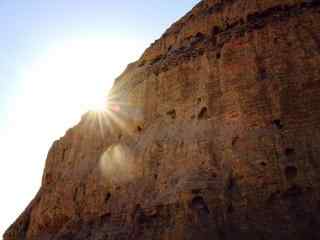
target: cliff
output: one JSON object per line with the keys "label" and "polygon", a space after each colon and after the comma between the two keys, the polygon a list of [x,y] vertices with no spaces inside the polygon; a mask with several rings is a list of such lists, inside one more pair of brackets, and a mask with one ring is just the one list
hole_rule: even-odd
{"label": "cliff", "polygon": [[76,126],[69,130],[64,137],[54,143],[47,157],[41,189],[25,211],[4,235],[4,240],[123,239],[216,239],[220,240],[249,239],[320,239],[320,109],[320,0],[206,0],[201,2],[165,32],[162,37],[151,45],[137,62],[130,64],[124,73],[116,80],[108,101],[109,105],[105,113],[87,113]]}

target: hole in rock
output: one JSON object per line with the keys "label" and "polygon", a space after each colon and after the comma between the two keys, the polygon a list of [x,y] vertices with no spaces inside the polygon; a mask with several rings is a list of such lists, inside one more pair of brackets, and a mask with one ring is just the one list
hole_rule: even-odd
{"label": "hole in rock", "polygon": [[280,119],[276,119],[272,121],[272,125],[276,128],[280,130],[283,129],[283,124],[282,124]]}
{"label": "hole in rock", "polygon": [[204,211],[207,213],[209,213],[209,210],[207,205],[204,200],[201,196],[196,196],[198,197],[193,198],[191,204],[192,209]]}
{"label": "hole in rock", "polygon": [[215,35],[223,31],[222,30],[220,27],[216,26],[215,25],[212,29],[212,34]]}
{"label": "hole in rock", "polygon": [[207,107],[203,107],[198,115],[198,119],[201,119],[199,120],[204,119],[208,119],[209,117]]}
{"label": "hole in rock", "polygon": [[235,190],[236,186],[235,180],[232,176],[230,177],[229,177],[227,185],[227,189],[230,191],[231,191]]}
{"label": "hole in rock", "polygon": [[176,110],[173,109],[173,110],[168,111],[167,114],[169,116],[173,119],[176,119]]}
{"label": "hole in rock", "polygon": [[292,180],[296,178],[298,173],[298,171],[296,167],[294,166],[287,166],[285,169],[285,173],[287,180]]}
{"label": "hole in rock", "polygon": [[199,32],[192,38],[191,43],[191,45],[194,45],[201,41],[205,38],[205,35],[203,33]]}
{"label": "hole in rock", "polygon": [[295,154],[295,150],[292,148],[286,148],[285,151],[285,155],[289,157],[290,156],[294,155]]}
{"label": "hole in rock", "polygon": [[266,80],[267,78],[267,71],[264,69],[260,69],[259,75],[259,79],[262,80]]}
{"label": "hole in rock", "polygon": [[239,136],[235,136],[232,140],[232,146],[236,146],[235,145],[238,141],[239,140]]}
{"label": "hole in rock", "polygon": [[105,214],[100,217],[100,219],[103,221],[101,222],[105,222],[109,220],[111,216],[111,213],[109,212]]}
{"label": "hole in rock", "polygon": [[118,139],[121,140],[122,136],[121,132],[118,136]]}
{"label": "hole in rock", "polygon": [[232,203],[231,202],[227,209],[228,214],[229,213],[233,213],[234,212],[234,208]]}
{"label": "hole in rock", "polygon": [[105,198],[105,202],[107,203],[111,197],[111,194],[109,193],[108,192]]}
{"label": "hole in rock", "polygon": [[138,126],[137,129],[138,132],[142,132],[143,128],[140,126]]}
{"label": "hole in rock", "polygon": [[216,58],[219,59],[221,58],[221,53],[219,51],[216,55]]}
{"label": "hole in rock", "polygon": [[52,182],[52,175],[51,174],[47,174],[45,178],[47,183],[47,184],[51,184]]}
{"label": "hole in rock", "polygon": [[201,39],[205,37],[205,36],[202,32],[198,32],[195,36],[196,38]]}
{"label": "hole in rock", "polygon": [[195,16],[192,14],[190,14],[188,18],[190,20],[194,18]]}
{"label": "hole in rock", "polygon": [[268,165],[267,164],[266,162],[261,162],[260,165],[264,167]]}
{"label": "hole in rock", "polygon": [[141,208],[140,204],[137,204],[135,210],[134,214],[136,219],[138,223],[142,225],[154,222],[158,216],[158,213],[156,209],[152,212],[146,212]]}
{"label": "hole in rock", "polygon": [[141,205],[140,204],[136,204],[136,208],[135,206],[136,211],[140,209],[141,209]]}

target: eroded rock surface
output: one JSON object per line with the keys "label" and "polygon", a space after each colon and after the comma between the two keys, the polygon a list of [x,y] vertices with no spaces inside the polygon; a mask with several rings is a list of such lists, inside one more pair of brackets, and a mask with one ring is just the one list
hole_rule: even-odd
{"label": "eroded rock surface", "polygon": [[186,239],[254,239],[320,239],[320,146],[320,3],[316,0],[207,0],[201,2],[190,12],[166,31],[164,35],[149,47],[137,62],[130,64],[125,72],[116,80],[107,113],[87,113],[79,124],[68,131],[64,137],[54,143],[48,155],[41,189],[31,204],[5,234],[4,240],[71,239],[169,239],[173,240]]}

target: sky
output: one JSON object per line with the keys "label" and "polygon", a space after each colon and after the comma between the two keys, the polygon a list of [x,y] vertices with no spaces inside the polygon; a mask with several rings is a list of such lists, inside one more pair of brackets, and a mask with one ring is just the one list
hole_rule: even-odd
{"label": "sky", "polygon": [[160,0],[156,1],[134,0],[111,1],[105,0],[57,0],[53,1],[31,0],[1,0],[0,5],[0,137],[0,187],[1,191],[0,206],[0,236],[25,208],[39,189],[47,152],[53,142],[63,136],[67,129],[76,124],[83,113],[90,109],[94,109],[104,103],[105,97],[115,78],[123,71],[127,64],[138,59],[146,48],[164,32],[171,24],[182,16],[200,0]]}

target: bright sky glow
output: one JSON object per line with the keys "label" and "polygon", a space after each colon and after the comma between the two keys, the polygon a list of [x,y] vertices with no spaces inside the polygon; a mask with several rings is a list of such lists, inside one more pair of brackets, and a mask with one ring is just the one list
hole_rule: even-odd
{"label": "bright sky glow", "polygon": [[0,226],[2,231],[11,224],[33,197],[40,185],[43,168],[48,150],[53,141],[63,136],[66,130],[74,125],[79,121],[82,114],[90,110],[99,111],[106,107],[106,96],[113,83],[114,78],[122,72],[126,66],[128,58],[132,61],[139,57],[144,46],[141,42],[116,39],[112,40],[103,38],[89,39],[73,39],[47,48],[29,64],[20,69],[19,75],[20,83],[17,88],[16,96],[11,99],[10,108],[6,115],[7,121],[6,127],[1,130],[0,140],[1,152],[1,165],[14,171],[5,171],[2,167],[1,180],[1,188],[4,193],[1,200],[4,215],[0,216]]}
{"label": "bright sky glow", "polygon": [[[90,110],[102,110],[105,106],[107,94],[113,83],[114,78],[125,68],[123,57],[131,58],[139,56],[135,49],[141,49],[140,43],[133,41],[98,39],[84,39],[86,38],[67,41],[57,46],[52,46],[41,56],[25,69],[22,75],[23,83],[21,96],[25,96],[28,105],[35,106],[42,111],[49,111],[58,106],[62,107],[68,117],[72,118],[76,116],[79,118],[79,113],[83,113]],[[41,99],[45,100],[44,102],[38,101]],[[115,47],[121,48],[121,51]]]}
{"label": "bright sky glow", "polygon": [[0,213],[0,236],[18,216],[32,199],[40,187],[41,179],[47,153],[53,141],[63,136],[66,130],[74,125],[80,120],[81,114],[89,110],[99,110],[105,107],[107,94],[115,79],[125,68],[127,64],[138,59],[145,49],[172,23],[199,1],[197,0],[168,0],[147,2],[143,0],[132,1],[126,0],[120,2],[96,0],[88,1],[69,0],[43,1],[32,0],[28,1],[5,0],[0,2],[0,27],[2,31],[2,36],[0,40],[0,145],[0,186],[1,192]]}

